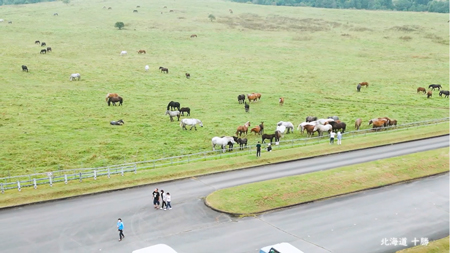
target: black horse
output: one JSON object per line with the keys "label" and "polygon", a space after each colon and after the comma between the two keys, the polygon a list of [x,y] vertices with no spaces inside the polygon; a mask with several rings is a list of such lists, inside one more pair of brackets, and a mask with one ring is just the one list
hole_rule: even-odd
{"label": "black horse", "polygon": [[331,122],[328,122],[328,124],[332,125],[332,129],[333,131],[342,130],[342,133],[344,133],[346,128],[346,124],[343,122],[338,123],[333,121],[329,121]]}
{"label": "black horse", "polygon": [[119,96],[117,97],[109,97],[108,100],[108,105],[109,107],[112,102],[113,106],[116,106],[116,102],[119,102],[119,106],[121,106],[123,103],[123,98]]}
{"label": "black horse", "polygon": [[117,121],[111,121],[110,124],[113,125],[123,125],[124,123],[125,122],[121,119]]}
{"label": "black horse", "polygon": [[234,141],[240,145],[240,150],[241,150],[247,147],[247,142],[248,142],[247,138],[236,138],[238,139]]}
{"label": "black horse", "polygon": [[47,47],[47,52],[51,52],[52,51],[51,47]]}
{"label": "black horse", "polygon": [[309,122],[316,121],[317,119],[317,117],[309,116],[305,118],[307,119],[304,121]]}
{"label": "black horse", "polygon": [[46,49],[42,49],[40,52],[40,54],[46,54],[47,50]]}
{"label": "black horse", "polygon": [[46,44],[47,43],[43,42],[42,41],[41,46],[46,46]]}
{"label": "black horse", "polygon": [[178,102],[170,101],[167,107],[167,109],[168,111],[170,107],[173,111],[175,108],[179,111],[181,111],[180,108],[180,103]]}
{"label": "black horse", "polygon": [[22,70],[28,72],[28,69],[26,65],[22,65]]}
{"label": "black horse", "polygon": [[242,95],[238,95],[237,99],[238,98],[239,105],[240,104],[241,104],[245,102],[245,94],[240,94]]}
{"label": "black horse", "polygon": [[430,84],[428,88],[430,89],[430,87],[433,91],[436,87],[439,91],[442,87],[440,84],[431,84],[431,86]]}
{"label": "black horse", "polygon": [[244,105],[245,109],[245,112],[249,112],[249,105],[246,101],[245,103],[245,107]]}
{"label": "black horse", "polygon": [[357,87],[357,92],[360,92],[361,86],[361,84],[358,84]]}
{"label": "black horse", "polygon": [[186,78],[189,79],[190,78],[190,74],[189,73],[185,73]]}
{"label": "black horse", "polygon": [[270,139],[270,143],[272,143],[273,139],[275,139],[275,142],[279,142],[280,138],[281,138],[281,134],[280,131],[275,131],[275,133],[273,134],[263,134],[262,137],[262,143],[266,143],[263,141],[266,139]]}
{"label": "black horse", "polygon": [[186,112],[188,117],[189,115],[190,117],[190,108],[188,107],[184,107],[180,109],[181,115],[185,116],[184,115],[184,112]]}
{"label": "black horse", "polygon": [[162,73],[164,73],[168,74],[168,68],[160,67],[159,68]]}
{"label": "black horse", "polygon": [[441,90],[439,94],[439,96],[443,97],[442,96],[443,93],[445,96],[445,97],[449,97],[449,94],[450,92],[446,90]]}

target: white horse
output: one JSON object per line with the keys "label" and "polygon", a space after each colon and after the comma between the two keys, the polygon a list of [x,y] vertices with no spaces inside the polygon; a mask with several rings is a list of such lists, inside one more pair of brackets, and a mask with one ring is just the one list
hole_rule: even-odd
{"label": "white horse", "polygon": [[147,64],[145,67],[145,71],[148,72],[149,68],[149,66]]}
{"label": "white horse", "polygon": [[316,124],[313,131],[318,131],[319,136],[323,136],[323,132],[328,132],[332,131],[332,125],[326,124],[328,125]]}
{"label": "white horse", "polygon": [[194,127],[196,131],[196,125],[199,124],[202,128],[203,126],[202,122],[198,119],[182,119],[180,122],[180,127],[183,129],[187,130],[186,125],[187,125],[191,126],[190,130]]}
{"label": "white horse", "polygon": [[303,122],[298,125],[297,130],[300,130],[301,134],[305,133],[304,132],[304,128],[306,125],[310,125],[314,126],[316,125],[316,121],[311,121],[313,122]]}
{"label": "white horse", "polygon": [[335,120],[333,119],[318,119],[317,122],[318,124],[325,125],[325,123],[327,123]]}
{"label": "white horse", "polygon": [[74,80],[78,80],[79,81],[81,77],[79,73],[73,73],[75,74],[71,74],[69,79],[70,81]]}
{"label": "white horse", "polygon": [[282,125],[286,127],[287,131],[287,133],[290,133],[290,130],[293,134],[294,130],[294,126],[291,122],[287,122],[281,121],[277,123],[277,127],[278,126]]}
{"label": "white horse", "polygon": [[278,131],[283,134],[284,134],[287,128],[283,125],[279,125],[278,127],[277,125],[276,131]]}
{"label": "white horse", "polygon": [[212,145],[213,151],[215,151],[215,147],[216,145],[220,145],[224,153],[225,151],[225,146],[229,144],[227,143],[235,144],[234,138],[229,136],[225,136],[223,137],[213,137],[211,141],[212,141]]}
{"label": "white horse", "polygon": [[179,122],[180,117],[180,111],[171,111],[167,110],[165,114],[165,115],[169,115],[171,123],[172,121],[173,123],[173,117],[177,117]]}
{"label": "white horse", "polygon": [[127,51],[121,51],[120,55],[122,56],[127,55]]}

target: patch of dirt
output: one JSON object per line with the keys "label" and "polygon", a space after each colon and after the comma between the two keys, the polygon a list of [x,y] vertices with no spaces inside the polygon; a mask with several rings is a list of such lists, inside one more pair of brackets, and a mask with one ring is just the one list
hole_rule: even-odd
{"label": "patch of dirt", "polygon": [[336,22],[332,22],[326,21],[322,19],[310,19],[312,18],[302,19],[292,18],[278,15],[263,17],[256,14],[248,13],[243,13],[245,14],[236,15],[232,17],[228,16],[221,16],[217,22],[225,24],[232,28],[236,28],[236,27],[249,29],[253,30],[268,31],[287,30],[288,31],[311,32],[326,31],[331,29],[337,27],[341,26],[341,24]]}
{"label": "patch of dirt", "polygon": [[388,29],[388,30],[395,31],[410,32],[419,31],[423,30],[423,27],[415,25],[405,25],[401,26],[394,26]]}
{"label": "patch of dirt", "polygon": [[372,31],[374,30],[369,28],[363,27],[354,27],[356,28],[352,28],[349,30],[354,31],[361,32],[368,31]]}
{"label": "patch of dirt", "polygon": [[398,38],[405,41],[409,41],[412,40],[412,37],[408,36],[402,36]]}

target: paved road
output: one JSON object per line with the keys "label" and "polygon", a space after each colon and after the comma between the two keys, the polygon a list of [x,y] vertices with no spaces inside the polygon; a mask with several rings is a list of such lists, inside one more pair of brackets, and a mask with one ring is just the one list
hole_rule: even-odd
{"label": "paved road", "polygon": [[[306,253],[319,252],[394,252],[402,247],[381,245],[383,238],[406,238],[408,247],[413,245],[412,239],[426,238],[433,240],[449,235],[449,178],[447,174],[405,184],[397,185],[267,213],[259,216],[236,219],[211,210],[204,205],[202,198],[216,189],[252,182],[321,170],[449,146],[449,137],[445,136],[431,139],[291,162],[159,184],[159,188],[171,192],[174,209],[166,211],[153,209],[150,203],[152,191],[155,185],[77,198],[4,210],[0,210],[0,224],[1,252],[125,252],[159,243],[167,243],[180,253],[241,252],[257,252],[260,247],[283,241],[292,243]],[[126,239],[119,243],[115,224],[118,217],[124,219]]]}

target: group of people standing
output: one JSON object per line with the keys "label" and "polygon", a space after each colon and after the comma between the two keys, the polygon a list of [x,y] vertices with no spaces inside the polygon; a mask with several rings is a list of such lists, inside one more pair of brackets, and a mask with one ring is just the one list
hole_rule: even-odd
{"label": "group of people standing", "polygon": [[154,208],[157,209],[162,209],[167,210],[167,208],[170,209],[172,209],[171,202],[171,196],[169,192],[165,193],[164,190],[158,191],[158,188],[157,188],[152,192]]}
{"label": "group of people standing", "polygon": [[337,134],[335,132],[331,131],[330,136],[330,144],[334,144],[334,140],[336,135],[337,135],[337,143],[339,145],[341,144],[342,136],[341,132],[339,131],[338,130]]}

